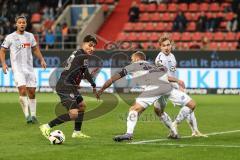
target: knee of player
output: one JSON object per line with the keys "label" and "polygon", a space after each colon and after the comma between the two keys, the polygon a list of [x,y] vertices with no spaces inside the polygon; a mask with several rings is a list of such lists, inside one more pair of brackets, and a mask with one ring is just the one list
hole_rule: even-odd
{"label": "knee of player", "polygon": [[77,119],[78,115],[78,110],[74,109],[72,110],[70,110],[69,113],[70,118],[73,120]]}
{"label": "knee of player", "polygon": [[193,111],[196,107],[196,102],[193,100],[192,100],[188,103],[188,107],[192,109]]}

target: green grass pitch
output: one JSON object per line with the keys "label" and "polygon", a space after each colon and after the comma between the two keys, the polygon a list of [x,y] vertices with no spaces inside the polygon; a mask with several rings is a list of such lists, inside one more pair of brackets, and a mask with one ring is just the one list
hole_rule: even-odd
{"label": "green grass pitch", "polygon": [[[0,93],[0,160],[60,160],[96,160],[100,159],[107,160],[139,160],[144,159],[155,160],[240,160],[240,131],[235,131],[240,129],[240,96],[200,95],[191,96],[196,100],[198,105],[195,113],[198,120],[199,128],[203,133],[225,132],[234,131],[233,133],[228,133],[210,136],[207,138],[189,138],[177,140],[163,140],[140,144],[116,143],[111,138],[118,134],[124,133],[126,129],[126,116],[129,106],[124,101],[120,100],[117,107],[110,112],[97,118],[87,121],[83,125],[83,132],[91,136],[91,139],[71,139],[73,123],[69,122],[55,128],[64,131],[66,138],[65,144],[59,145],[50,145],[49,141],[42,136],[39,130],[39,125],[26,125],[21,108],[18,102],[18,93]],[[153,107],[149,107],[140,118],[136,128],[133,142],[137,142],[145,140],[165,139],[168,133],[168,131],[153,114]],[[55,117],[54,107],[58,101],[58,97],[53,93],[37,93],[38,106],[37,111],[39,121],[44,124]],[[179,133],[183,136],[189,136],[191,133],[186,121],[179,126]],[[84,97],[88,106],[88,110],[91,110],[101,103],[90,97]],[[174,107],[169,103],[166,110],[172,118],[178,113],[180,107]],[[100,106],[103,107],[108,107],[117,102],[110,102],[117,100],[104,93],[104,99],[108,100],[108,106]],[[127,94],[122,96],[128,97],[129,101],[134,99],[134,95]]]}

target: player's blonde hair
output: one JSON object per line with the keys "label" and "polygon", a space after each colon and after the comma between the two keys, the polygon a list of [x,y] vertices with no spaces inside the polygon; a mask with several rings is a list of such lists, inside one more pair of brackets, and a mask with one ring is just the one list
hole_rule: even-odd
{"label": "player's blonde hair", "polygon": [[140,51],[137,51],[133,53],[132,56],[132,57],[135,56],[139,57],[141,60],[146,60],[146,56],[145,53],[144,53]]}
{"label": "player's blonde hair", "polygon": [[163,42],[169,40],[172,46],[172,49],[175,49],[175,44],[171,37],[171,35],[167,33],[164,33],[160,36],[159,41],[159,45],[161,46]]}

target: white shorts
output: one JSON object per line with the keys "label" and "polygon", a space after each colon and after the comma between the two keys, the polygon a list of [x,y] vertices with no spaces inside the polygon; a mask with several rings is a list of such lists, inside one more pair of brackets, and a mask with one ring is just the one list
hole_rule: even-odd
{"label": "white shorts", "polygon": [[26,73],[22,72],[14,72],[14,79],[16,87],[24,86],[29,87],[36,87],[36,77],[34,72],[30,72]]}
{"label": "white shorts", "polygon": [[167,104],[167,100],[169,99],[174,105],[184,106],[192,100],[192,98],[184,92],[180,90],[176,89],[173,89],[170,93],[170,95],[168,96],[163,96],[158,99],[159,100],[155,102],[154,106],[155,108],[164,109]]}
{"label": "white shorts", "polygon": [[136,98],[136,103],[140,104],[142,107],[146,108],[151,105],[156,101],[159,99],[160,99],[161,96],[155,96],[157,97],[153,97],[141,98]]}

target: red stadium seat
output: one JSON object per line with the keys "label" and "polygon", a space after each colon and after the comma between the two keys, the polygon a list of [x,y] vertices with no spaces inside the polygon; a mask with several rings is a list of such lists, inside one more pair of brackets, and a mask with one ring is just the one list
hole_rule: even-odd
{"label": "red stadium seat", "polygon": [[134,31],[143,31],[145,26],[145,23],[139,22],[135,24]]}
{"label": "red stadium seat", "polygon": [[165,32],[166,31],[171,32],[173,27],[173,23],[171,22],[167,23],[164,23]]}
{"label": "red stadium seat", "polygon": [[196,33],[192,33],[192,40],[195,41],[201,41],[203,37],[204,32],[203,34],[200,32],[194,32]]}
{"label": "red stadium seat", "polygon": [[184,41],[190,41],[191,39],[191,34],[188,32],[183,32],[181,36],[181,40]]}
{"label": "red stadium seat", "polygon": [[100,4],[104,3],[104,0],[97,0],[97,3],[101,3]]}
{"label": "red stadium seat", "polygon": [[219,3],[211,3],[209,7],[209,10],[212,12],[216,12],[220,11],[220,8]]}
{"label": "red stadium seat", "polygon": [[225,19],[226,20],[228,21],[233,19],[234,15],[234,13],[232,12],[228,12],[227,14],[226,12]]}
{"label": "red stadium seat", "polygon": [[139,7],[140,12],[145,12],[146,10],[146,5],[144,4],[140,4]]}
{"label": "red stadium seat", "polygon": [[232,42],[227,44],[229,44],[229,50],[236,50],[238,45],[238,42]]}
{"label": "red stadium seat", "polygon": [[194,13],[190,14],[192,15],[192,21],[197,21],[200,15],[200,13]]}
{"label": "red stadium seat", "polygon": [[203,11],[204,12],[208,11],[209,8],[209,4],[207,3],[200,3],[199,10],[199,11]]}
{"label": "red stadium seat", "polygon": [[109,6],[107,4],[103,4],[102,7],[102,8],[104,12],[108,12],[109,10]]}
{"label": "red stadium seat", "polygon": [[171,38],[172,36],[173,41],[180,41],[181,37],[181,33],[177,32],[173,32]]}
{"label": "red stadium seat", "polygon": [[164,3],[160,3],[158,6],[158,12],[163,12],[167,11],[167,5]]}
{"label": "red stadium seat", "polygon": [[235,41],[236,39],[236,34],[232,32],[229,32],[225,34],[225,40],[228,41]]}
{"label": "red stadium seat", "polygon": [[119,41],[123,41],[127,40],[128,35],[124,32],[122,32],[118,34],[117,39]]}
{"label": "red stadium seat", "polygon": [[196,23],[195,22],[191,22],[187,24],[187,29],[185,30],[190,31],[195,31],[196,29]]}
{"label": "red stadium seat", "polygon": [[218,48],[218,44],[215,42],[211,42],[209,46],[209,48],[213,50],[217,50]]}
{"label": "red stadium seat", "polygon": [[178,10],[183,11],[181,12],[186,12],[188,10],[188,6],[187,3],[180,3],[178,6]]}
{"label": "red stadium seat", "polygon": [[153,21],[160,21],[161,19],[160,18],[160,14],[156,12],[156,13],[151,14],[150,19]]}
{"label": "red stadium seat", "polygon": [[142,21],[149,21],[150,19],[149,14],[147,13],[142,13],[141,15],[140,13],[140,17],[139,20]]}
{"label": "red stadium seat", "polygon": [[154,31],[155,29],[155,24],[154,24],[150,22],[151,23],[147,23],[144,30],[147,31]]}
{"label": "red stadium seat", "polygon": [[149,37],[150,40],[153,41],[158,41],[159,38],[158,33],[154,32],[152,32],[152,33]]}
{"label": "red stadium seat", "polygon": [[209,39],[207,40],[212,40],[213,38],[213,33],[211,32],[207,32],[203,34]]}
{"label": "red stadium seat", "polygon": [[146,11],[151,12],[156,12],[157,10],[157,6],[154,4],[149,4],[148,6],[147,4]]}
{"label": "red stadium seat", "polygon": [[237,40],[240,40],[240,32],[237,32],[236,37]]}
{"label": "red stadium seat", "polygon": [[218,32],[214,33],[214,40],[217,41],[223,41],[224,39],[224,34],[221,32]]}
{"label": "red stadium seat", "polygon": [[41,21],[41,14],[39,13],[33,13],[31,17],[31,23],[40,23]]}
{"label": "red stadium seat", "polygon": [[138,39],[140,41],[147,41],[149,38],[147,33],[145,32],[143,32],[139,34]]}
{"label": "red stadium seat", "polygon": [[218,42],[218,44],[219,48],[217,49],[222,50],[229,50],[229,46],[227,42]]}
{"label": "red stadium seat", "polygon": [[161,20],[164,21],[172,21],[172,19],[171,15],[167,12],[162,14],[161,15]]}
{"label": "red stadium seat", "polygon": [[188,12],[185,12],[184,14],[187,20],[188,21],[192,21],[192,13]]}
{"label": "red stadium seat", "polygon": [[123,30],[126,31],[133,31],[134,29],[134,25],[136,24],[130,23],[125,23],[124,26]]}
{"label": "red stadium seat", "polygon": [[182,50],[190,49],[189,48],[189,43],[187,42],[182,42]]}
{"label": "red stadium seat", "polygon": [[177,4],[175,3],[169,3],[168,6],[168,11],[171,12],[176,12],[177,10]]}
{"label": "red stadium seat", "polygon": [[127,38],[129,41],[136,41],[138,38],[137,34],[134,32],[132,32],[132,34],[131,32]]}
{"label": "red stadium seat", "polygon": [[105,0],[106,5],[107,4],[112,4],[110,5],[114,4],[115,0]]}
{"label": "red stadium seat", "polygon": [[223,12],[227,7],[231,7],[231,4],[229,3],[224,2],[226,3],[221,3],[220,10]]}
{"label": "red stadium seat", "polygon": [[157,25],[155,29],[156,31],[160,31],[161,32],[165,30],[165,28],[164,23],[160,22],[158,23],[157,24]]}
{"label": "red stadium seat", "polygon": [[199,8],[199,5],[196,3],[191,3],[190,2],[188,11],[193,12],[197,12]]}

